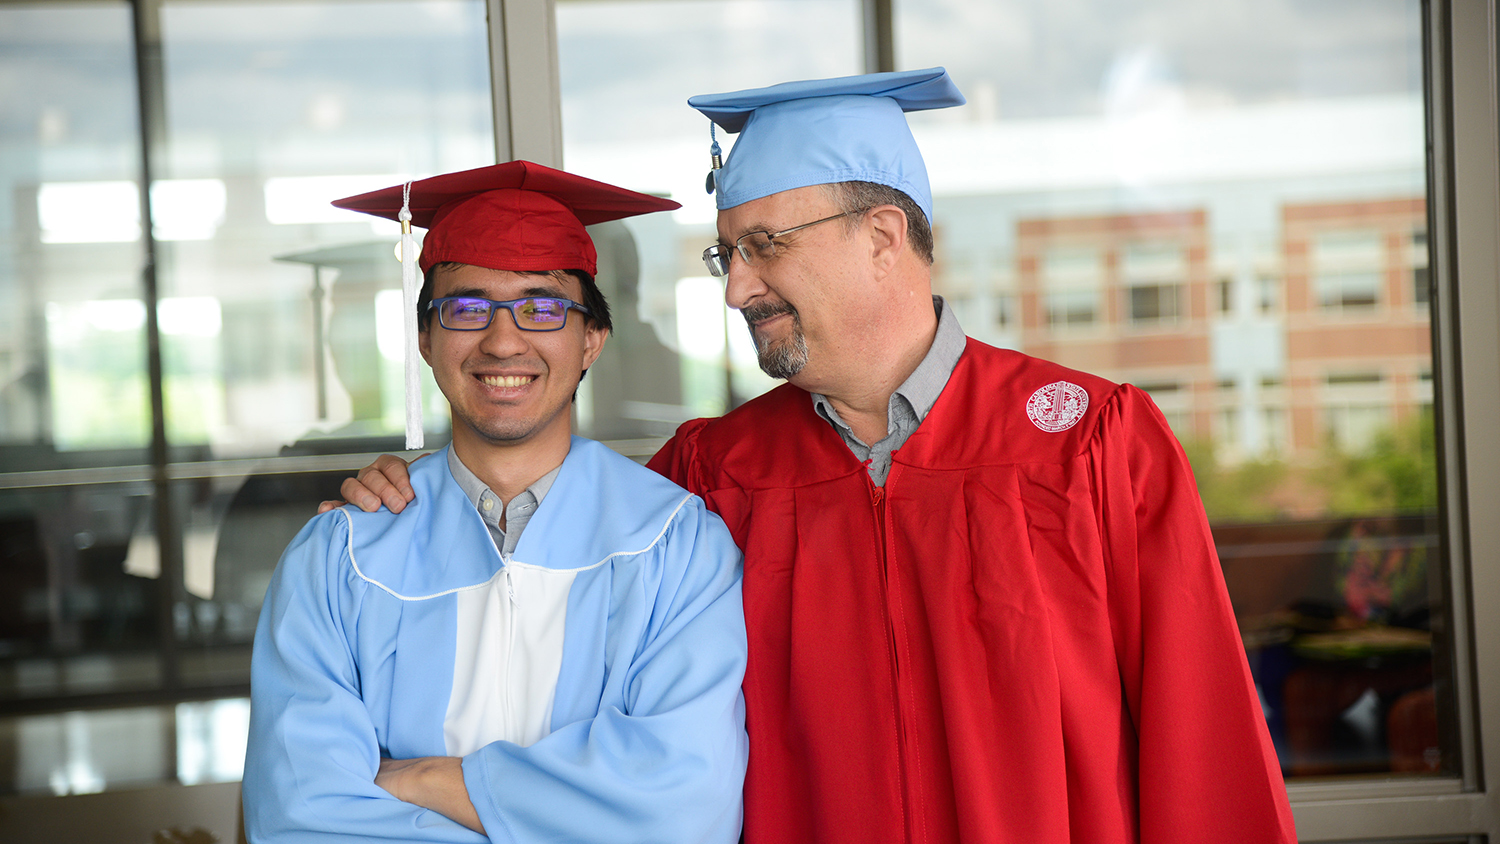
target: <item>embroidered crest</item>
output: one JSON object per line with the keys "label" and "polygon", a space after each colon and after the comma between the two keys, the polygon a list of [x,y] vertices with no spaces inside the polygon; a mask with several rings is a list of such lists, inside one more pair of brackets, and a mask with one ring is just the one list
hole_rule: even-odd
{"label": "embroidered crest", "polygon": [[1027,413],[1033,423],[1040,429],[1047,432],[1060,432],[1072,427],[1085,415],[1089,402],[1087,392],[1080,386],[1064,381],[1058,381],[1040,388],[1033,393],[1026,403]]}

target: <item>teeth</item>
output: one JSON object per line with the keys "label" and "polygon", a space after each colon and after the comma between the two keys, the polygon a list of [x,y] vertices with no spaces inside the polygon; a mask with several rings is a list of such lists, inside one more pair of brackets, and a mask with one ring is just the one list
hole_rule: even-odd
{"label": "teeth", "polygon": [[488,386],[504,388],[512,388],[524,386],[534,380],[534,376],[481,376],[482,382]]}

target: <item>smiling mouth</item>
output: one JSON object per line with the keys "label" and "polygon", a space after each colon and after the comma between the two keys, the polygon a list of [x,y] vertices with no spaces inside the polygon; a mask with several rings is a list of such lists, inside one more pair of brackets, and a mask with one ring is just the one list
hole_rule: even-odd
{"label": "smiling mouth", "polygon": [[796,316],[796,311],[789,304],[782,302],[776,303],[767,303],[748,306],[741,311],[742,316],[753,331],[773,321],[782,316]]}
{"label": "smiling mouth", "polygon": [[536,376],[532,375],[512,376],[499,375],[501,376],[484,375],[477,378],[487,386],[501,388],[515,388],[525,386],[535,380]]}

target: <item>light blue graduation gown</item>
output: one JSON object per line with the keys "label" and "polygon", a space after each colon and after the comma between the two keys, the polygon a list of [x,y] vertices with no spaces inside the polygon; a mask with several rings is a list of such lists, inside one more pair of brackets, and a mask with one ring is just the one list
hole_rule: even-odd
{"label": "light blue graduation gown", "polygon": [[558,477],[529,522],[513,555],[503,558],[441,453],[412,464],[415,499],[400,515],[344,508],[315,517],[294,539],[279,563],[262,609],[253,654],[250,741],[243,784],[247,832],[252,841],[301,842],[336,840],[479,842],[485,838],[431,811],[398,800],[373,783],[381,757],[462,756],[466,789],[492,842],[736,842],[741,824],[741,789],[747,754],[741,684],[747,655],[740,591],[741,558],[722,522],[694,495],[597,443],[575,437]]}

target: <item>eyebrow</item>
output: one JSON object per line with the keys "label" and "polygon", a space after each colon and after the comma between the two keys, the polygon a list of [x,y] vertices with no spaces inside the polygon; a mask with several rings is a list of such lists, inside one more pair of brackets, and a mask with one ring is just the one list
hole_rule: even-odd
{"label": "eyebrow", "polygon": [[[571,300],[571,296],[559,287],[539,287],[530,287],[515,299],[521,299],[535,297],[541,297],[567,299]],[[488,291],[478,288],[470,288],[451,292],[444,298],[457,297],[480,298],[489,299]]]}
{"label": "eyebrow", "polygon": [[719,245],[732,246],[738,238],[757,232],[763,232],[770,233],[781,230],[772,226],[762,221],[750,224],[736,236],[727,240],[721,237],[716,234],[716,243]]}

